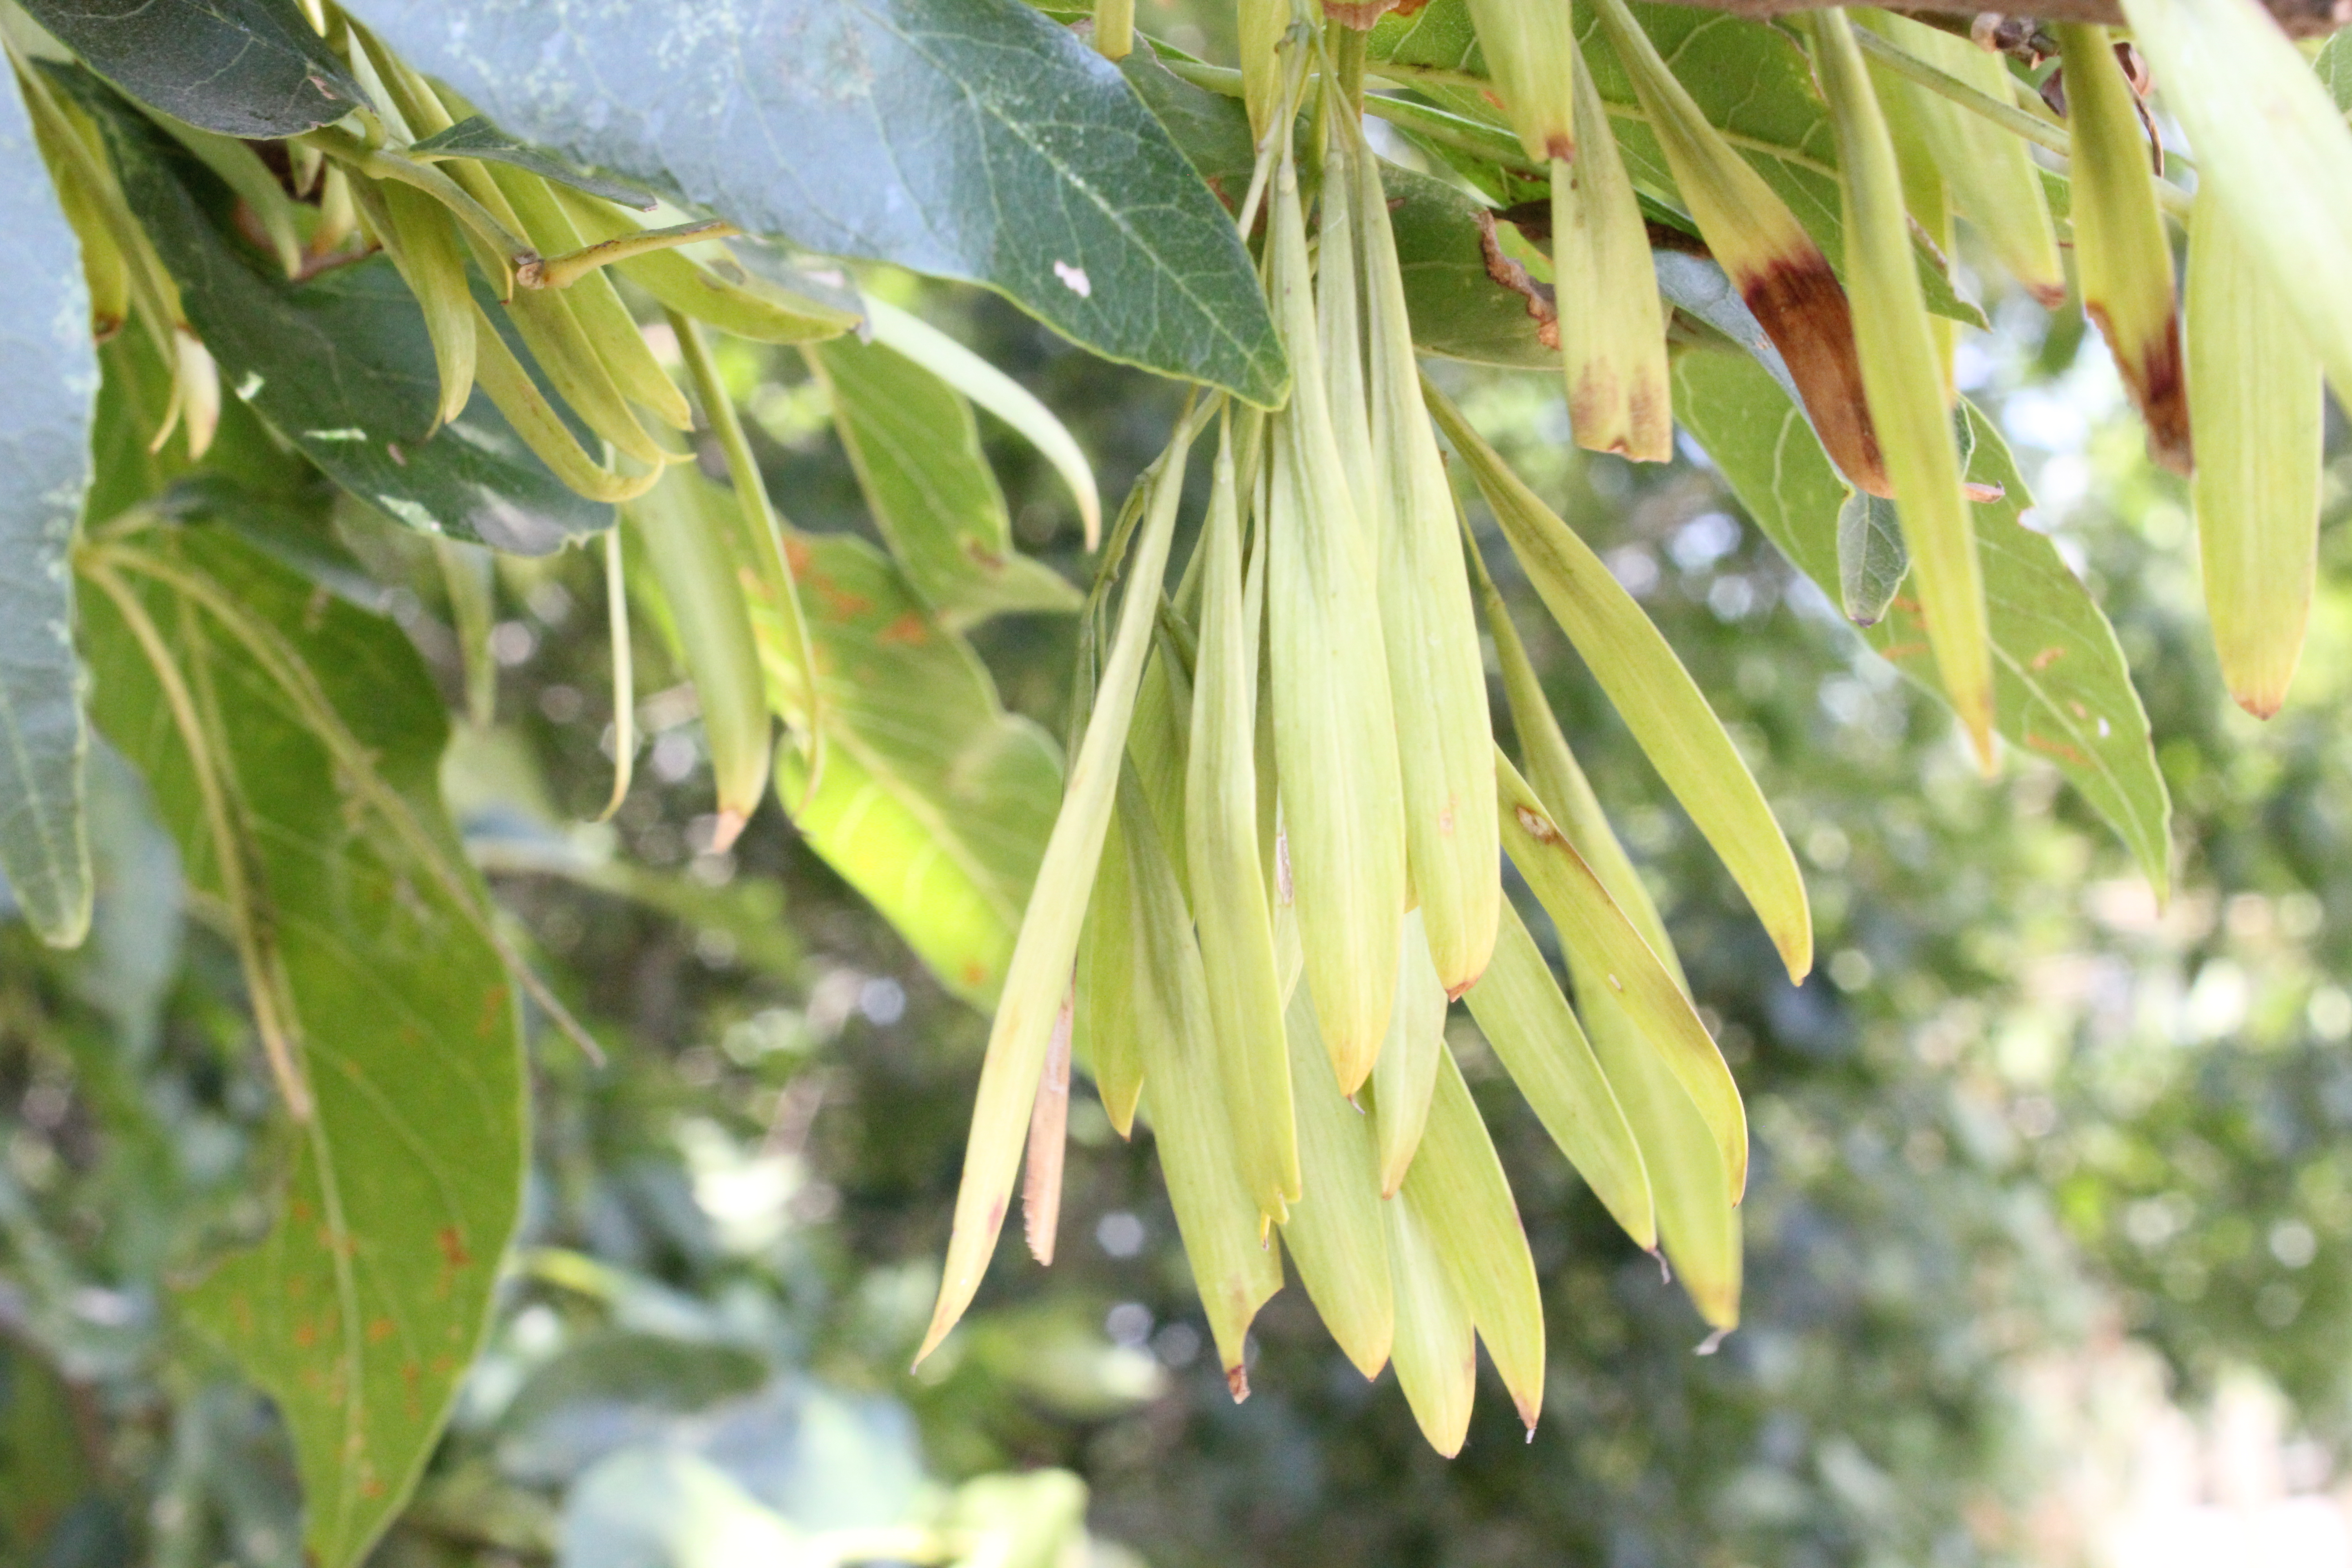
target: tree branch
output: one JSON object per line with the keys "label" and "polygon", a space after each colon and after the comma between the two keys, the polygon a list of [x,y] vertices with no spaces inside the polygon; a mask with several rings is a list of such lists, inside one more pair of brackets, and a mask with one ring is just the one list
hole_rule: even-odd
{"label": "tree branch", "polygon": [[[2292,37],[2322,37],[2352,24],[2352,0],[2259,0]],[[2123,25],[2125,19],[2116,0],[2037,0],[2032,16],[2041,20]],[[1675,4],[1691,5],[1751,18],[1763,18],[1831,6],[1843,0],[1671,0]],[[1974,7],[1958,4],[1906,4],[1889,8],[1927,16],[1970,18],[1979,14]]]}

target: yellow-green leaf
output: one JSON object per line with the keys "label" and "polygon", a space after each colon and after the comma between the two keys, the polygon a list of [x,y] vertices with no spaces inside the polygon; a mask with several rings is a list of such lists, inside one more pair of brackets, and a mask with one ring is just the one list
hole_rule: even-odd
{"label": "yellow-green leaf", "polygon": [[1844,182],[1847,275],[1855,284],[1853,312],[1864,383],[1921,603],[1921,614],[1946,690],[1988,774],[1995,768],[1993,683],[1981,573],[1944,393],[1944,369],[1910,259],[1910,224],[1896,153],[1859,47],[1843,10],[1830,9],[1811,16],[1817,72],[1836,128]]}
{"label": "yellow-green leaf", "polygon": [[1243,1361],[1245,1331],[1259,1307],[1283,1286],[1279,1257],[1267,1242],[1259,1206],[1240,1176],[1239,1153],[1218,1085],[1215,1049],[1201,959],[1168,851],[1160,838],[1130,765],[1120,779],[1117,809],[1133,889],[1136,1024],[1144,1076],[1143,1114],[1151,1125],[1181,1238],[1227,1379],[1237,1401],[1248,1393]]}
{"label": "yellow-green leaf", "polygon": [[1407,913],[1403,925],[1397,995],[1383,1044],[1372,1073],[1381,1194],[1391,1197],[1405,1180],[1423,1134],[1442,1052],[1448,998],[1429,956],[1422,910]]}
{"label": "yellow-green leaf", "polygon": [[1541,1294],[1528,1242],[1505,1172],[1452,1052],[1440,1047],[1433,1100],[1421,1152],[1404,1183],[1402,1199],[1418,1214],[1530,1433],[1535,1427],[1544,1395],[1545,1340]]}
{"label": "yellow-green leaf", "polygon": [[2310,337],[2240,231],[2233,213],[2210,188],[2201,191],[2192,211],[2187,305],[2189,400],[2199,434],[2199,462],[2191,484],[2207,606],[2225,681],[2239,704],[2259,718],[2270,718],[2282,705],[2303,649],[2316,569],[2325,407],[2321,366]]}
{"label": "yellow-green leaf", "polygon": [[2106,28],[2088,24],[2058,24],[2071,137],[2069,218],[2074,231],[2076,268],[2084,306],[2105,337],[2118,372],[2147,425],[2149,455],[2159,464],[2185,475],[2193,464],[2170,246],[2157,200],[2148,144],[2133,90],[2115,56]]}
{"label": "yellow-green leaf", "polygon": [[1675,978],[1549,816],[1547,809],[1499,750],[1496,754],[1505,848],[1559,928],[1569,951],[1587,956],[1601,974],[1606,992],[1623,1006],[1698,1106],[1726,1169],[1728,1196],[1736,1203],[1746,1184],[1748,1137],[1739,1092],[1719,1052]]}
{"label": "yellow-green leaf", "polygon": [[1485,675],[1457,526],[1457,510],[1427,411],[1422,401],[1403,276],[1377,160],[1361,145],[1351,145],[1366,287],[1376,511],[1369,521],[1378,535],[1380,613],[1392,699],[1410,879],[1423,917],[1429,958],[1449,996],[1475,982],[1492,950],[1500,896],[1498,840],[1484,763],[1491,729]]}
{"label": "yellow-green leaf", "polygon": [[2344,284],[2347,258],[2352,256],[2352,129],[2343,110],[2345,44],[2333,42],[2336,100],[2268,13],[2235,0],[2132,0],[2123,7],[2137,43],[2148,57],[2168,107],[2188,132],[2200,171],[2200,191],[2217,196],[2253,258],[2295,317],[2343,401],[2352,405],[2352,296]]}
{"label": "yellow-green leaf", "polygon": [[1270,640],[1277,773],[1307,975],[1339,1086],[1350,1093],[1368,1077],[1386,1028],[1407,889],[1405,836],[1395,727],[1380,617],[1373,542],[1357,516],[1320,375],[1304,223],[1295,168],[1286,154],[1276,183],[1270,273],[1277,323],[1297,379],[1290,404],[1268,418],[1271,479],[1268,501]]}
{"label": "yellow-green leaf", "polygon": [[1129,567],[1129,584],[1084,742],[1072,765],[1063,806],[1042,861],[999,1002],[982,1075],[939,1300],[917,1360],[935,1350],[975,1295],[1003,1224],[1051,1026],[1070,984],[1077,940],[1110,817],[1141,668],[1155,615],[1197,416],[1185,418],[1154,468],[1146,511]]}
{"label": "yellow-green leaf", "polygon": [[1231,440],[1217,452],[1211,507],[1202,542],[1202,602],[1184,803],[1185,832],[1192,894],[1222,1084],[1245,1182],[1265,1216],[1278,1222],[1302,1191],[1292,1091],[1266,889],[1260,875],[1255,758],[1258,637],[1264,591],[1264,552],[1259,551],[1244,583],[1239,494]]}
{"label": "yellow-green leaf", "polygon": [[1441,393],[1424,388],[1441,426],[1465,459],[1532,584],[1673,793],[1718,854],[1757,911],[1793,980],[1801,980],[1812,963],[1812,937],[1806,890],[1792,852],[1737,749],[1670,646],[1593,551],[1537,498]]}
{"label": "yellow-green leaf", "polygon": [[1375,1376],[1390,1357],[1396,1321],[1384,1209],[1379,1195],[1377,1157],[1370,1118],[1340,1095],[1320,1033],[1309,987],[1294,989],[1285,1016],[1293,1080],[1302,1172],[1302,1198],[1291,1207],[1281,1232],[1310,1299],[1344,1353],[1367,1378]]}

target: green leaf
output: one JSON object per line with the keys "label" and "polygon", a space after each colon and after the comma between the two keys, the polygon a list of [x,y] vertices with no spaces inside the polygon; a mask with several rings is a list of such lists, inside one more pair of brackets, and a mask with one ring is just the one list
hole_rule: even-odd
{"label": "green leaf", "polygon": [[576,168],[538,148],[513,138],[479,115],[473,114],[410,146],[408,155],[420,161],[435,161],[448,156],[504,163],[556,183],[639,211],[651,212],[659,204],[636,187]]}
{"label": "green leaf", "polygon": [[1438,424],[1465,461],[1529,580],[1664,782],[1732,873],[1778,948],[1793,982],[1801,980],[1812,965],[1813,940],[1806,889],[1793,854],[1745,763],[1698,688],[1655,626],[1587,543],[1536,497],[1444,396],[1423,384]]}
{"label": "green leaf", "polygon": [[[2147,720],[2111,626],[2047,538],[2021,521],[2032,501],[2000,435],[1979,409],[1966,406],[1975,437],[1966,477],[1972,482],[2003,487],[2004,500],[1976,506],[1977,531],[1993,645],[1999,729],[2014,742],[2053,762],[2118,833],[2162,898],[2169,886],[2168,794],[2156,759]],[[1834,531],[1845,491],[1798,409],[1754,362],[1728,354],[1690,353],[1677,365],[1677,412],[1750,515],[1796,566],[1835,599],[1840,588]],[[1940,693],[1914,602],[1898,596],[1892,616],[1863,633],[1870,645],[1921,686]]]}
{"label": "green leaf", "polygon": [[[988,671],[968,644],[932,616],[898,566],[865,541],[844,535],[797,535],[788,544],[817,654],[827,743],[817,795],[795,819],[821,855],[882,910],[949,988],[978,1007],[992,1005],[1061,797],[1061,762],[1053,742],[1032,722],[1004,711]],[[798,689],[792,653],[772,609],[754,593],[748,596],[772,698],[790,718],[800,718],[782,699]],[[778,760],[782,804],[799,812],[806,765],[788,744]]]}
{"label": "green leaf", "polygon": [[26,1342],[13,1338],[0,1339],[0,1550],[9,1561],[31,1564],[70,1563],[81,1559],[73,1537],[85,1510],[103,1501],[88,1437],[83,1430],[75,1388]]}
{"label": "green leaf", "polygon": [[98,72],[141,101],[203,129],[242,139],[288,138],[336,121],[368,103],[366,94],[291,0],[26,0],[26,10]]}
{"label": "green leaf", "polygon": [[[1769,23],[1684,5],[1636,4],[1631,9],[1702,110],[1783,200],[1842,273],[1844,252],[1834,132],[1802,52],[1790,37]],[[1628,78],[1588,8],[1578,15],[1580,43],[1614,124],[1622,155],[1635,184],[1654,196],[1678,201],[1663,149],[1644,119]],[[1372,58],[1485,75],[1465,0],[1433,0],[1408,18],[1392,12],[1372,34]],[[1982,312],[1956,294],[1945,268],[1923,248],[1914,247],[1929,310],[1981,327]],[[1499,127],[1501,117],[1481,90],[1465,85],[1421,85],[1424,97],[1456,113]]]}
{"label": "green leaf", "polygon": [[665,194],[823,253],[878,259],[996,289],[1067,337],[1109,358],[1224,387],[1260,405],[1279,403],[1288,380],[1249,258],[1225,214],[1109,62],[1018,0],[786,0],[740,10],[682,10],[665,0],[562,0],[486,8],[457,0],[385,0],[369,8],[372,25],[420,68],[445,79],[504,126],[582,164],[642,179]]}
{"label": "green leaf", "polygon": [[1882,620],[1908,572],[1909,559],[1892,500],[1856,490],[1850,493],[1837,512],[1836,546],[1840,569],[1840,604],[1848,619],[1864,627]]}
{"label": "green leaf", "polygon": [[[1483,250],[1479,202],[1446,181],[1384,161],[1381,167],[1416,344],[1425,352],[1454,359],[1514,368],[1558,369],[1559,350],[1545,345],[1527,295],[1496,280]],[[1250,182],[1255,154],[1246,111],[1240,101],[1178,79],[1145,49],[1139,48],[1121,65],[1140,97],[1173,134],[1204,180],[1232,205],[1237,206]]]}
{"label": "green leaf", "polygon": [[876,523],[919,593],[951,626],[963,627],[999,613],[1075,612],[1083,597],[1066,580],[1014,550],[1005,499],[981,450],[977,423],[966,399],[934,374],[891,349],[845,335],[813,348],[808,355],[830,393],[835,428],[857,474]]}
{"label": "green leaf", "polygon": [[611,525],[614,508],[581,498],[554,478],[478,390],[459,419],[436,432],[439,376],[421,311],[389,260],[381,257],[292,284],[257,262],[235,236],[226,188],[161,132],[79,72],[59,77],[90,108],[106,132],[127,196],[178,285],[188,318],[220,365],[223,384],[341,486],[408,526],[536,555]]}
{"label": "green leaf", "polygon": [[2327,87],[2337,108],[2348,117],[2352,117],[2352,34],[2338,32],[2321,48],[2313,67],[2323,84]]}
{"label": "green leaf", "polygon": [[[307,1543],[321,1568],[344,1568],[361,1558],[411,1490],[487,1328],[499,1264],[519,1215],[525,1150],[525,1079],[517,1007],[468,875],[455,866],[455,837],[439,805],[436,772],[446,728],[434,680],[399,628],[324,595],[224,533],[206,531],[138,535],[145,557],[216,585],[222,599],[297,658],[397,805],[364,788],[225,624],[170,586],[121,571],[195,698],[211,753],[247,824],[247,858],[289,995],[315,1113],[308,1126],[285,1126],[288,1173],[280,1210],[257,1247],[231,1256],[183,1298],[185,1311],[275,1400],[290,1430],[308,1498]],[[99,722],[147,778],[195,888],[219,894],[221,849],[208,835],[192,764],[152,668],[113,598],[93,592],[84,610]]]}
{"label": "green leaf", "polygon": [[79,700],[80,674],[72,642],[73,587],[68,560],[75,522],[91,479],[90,437],[99,378],[78,245],[51,189],[22,102],[12,87],[0,92],[0,273],[11,280],[0,310],[0,360],[9,370],[0,398],[0,869],[31,924],[46,942],[68,947],[81,942],[90,918],[91,881],[84,813],[85,728]]}

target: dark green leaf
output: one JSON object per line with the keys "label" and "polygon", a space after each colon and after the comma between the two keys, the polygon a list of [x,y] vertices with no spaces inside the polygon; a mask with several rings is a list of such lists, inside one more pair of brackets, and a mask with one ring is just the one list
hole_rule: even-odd
{"label": "dark green leaf", "polygon": [[[1446,357],[1515,368],[1558,368],[1558,349],[1542,342],[1542,321],[1529,310],[1529,296],[1498,280],[1489,267],[1482,233],[1480,203],[1447,182],[1384,163],[1381,175],[1391,204],[1391,218],[1416,344],[1426,352]],[[1210,187],[1237,207],[1250,182],[1255,154],[1246,112],[1240,102],[1179,79],[1140,47],[1121,67],[1143,100],[1172,132]]]}
{"label": "dark green leaf", "polygon": [[583,164],[641,179],[667,195],[823,253],[876,258],[997,289],[1065,335],[1110,358],[1229,388],[1259,405],[1279,402],[1288,379],[1252,266],[1229,220],[1112,65],[1019,0],[776,0],[758,7],[681,8],[664,0],[557,0],[487,8],[456,0],[377,0],[368,19],[394,46],[520,135]]}
{"label": "dark green leaf", "polygon": [[71,1531],[76,1511],[100,1500],[97,1470],[77,1413],[75,1394],[61,1374],[26,1342],[0,1337],[0,1554],[11,1563],[45,1565],[70,1555],[59,1548]]}
{"label": "dark green leaf", "polygon": [[410,147],[410,155],[429,161],[428,156],[458,156],[504,163],[609,201],[642,211],[652,211],[658,203],[632,185],[580,170],[509,135],[482,116],[469,116]]}
{"label": "dark green leaf", "polygon": [[2326,42],[2315,60],[2315,68],[2321,80],[2328,87],[2337,108],[2352,117],[2352,34],[2339,32]]}
{"label": "dark green leaf", "polygon": [[968,626],[998,613],[1076,610],[1083,598],[1065,579],[1015,551],[1003,496],[981,451],[977,421],[963,397],[922,367],[887,348],[845,336],[821,344],[810,353],[831,394],[835,426],[852,460],[877,525],[919,592],[952,626]]}
{"label": "dark green leaf", "polygon": [[190,124],[245,140],[288,137],[332,122],[368,102],[365,94],[291,0],[25,0],[26,9],[98,72],[136,99]]}
{"label": "dark green leaf", "polygon": [[105,129],[126,194],[179,286],[188,317],[220,365],[223,384],[341,486],[406,525],[523,553],[544,553],[611,524],[614,508],[580,498],[544,468],[479,390],[458,420],[436,432],[439,379],[420,310],[387,258],[331,268],[303,283],[288,282],[238,239],[229,221],[226,188],[149,122],[83,77],[70,77]]}
{"label": "dark green leaf", "polygon": [[[2020,521],[2031,500],[2002,439],[1979,410],[1964,405],[1975,434],[1966,478],[2004,489],[2004,499],[1974,509],[1994,653],[1999,729],[2014,742],[2054,763],[2124,839],[2161,898],[2168,884],[2170,804],[2141,705],[2111,626],[2049,540]],[[1676,369],[1677,414],[1766,534],[1834,601],[1840,588],[1836,518],[1846,490],[1797,408],[1754,362],[1727,353],[1684,354]],[[1919,685],[1941,693],[1915,602],[1897,596],[1893,615],[1862,633],[1872,646]]]}
{"label": "dark green leaf", "polygon": [[73,596],[68,557],[77,515],[91,479],[90,431],[99,378],[77,242],[58,207],[14,86],[0,93],[0,274],[9,280],[0,309],[0,363],[7,367],[0,393],[0,867],[23,912],[46,942],[68,946],[80,942],[89,920],[91,886],[83,805],[85,732],[79,700],[79,671],[72,642]]}
{"label": "dark green leaf", "polygon": [[[524,1154],[524,1080],[517,1009],[508,978],[472,912],[352,777],[222,623],[152,583],[135,589],[210,714],[211,749],[250,823],[249,863],[290,993],[316,1115],[309,1126],[286,1128],[289,1173],[280,1212],[257,1247],[233,1256],[183,1298],[185,1310],[277,1403],[291,1432],[308,1496],[307,1542],[320,1568],[344,1568],[360,1558],[413,1488],[486,1328],[500,1258],[519,1214]],[[396,626],[327,597],[222,532],[154,530],[136,540],[152,556],[211,577],[236,606],[294,650],[421,835],[454,853],[455,837],[439,806],[436,770],[446,733],[440,698],[414,648]],[[92,592],[84,611],[99,721],[147,778],[197,888],[219,895],[219,851],[207,834],[191,766],[152,669],[110,597]]]}

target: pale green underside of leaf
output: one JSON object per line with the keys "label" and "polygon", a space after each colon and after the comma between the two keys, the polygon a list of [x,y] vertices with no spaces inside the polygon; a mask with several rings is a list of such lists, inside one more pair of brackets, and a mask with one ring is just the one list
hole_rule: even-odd
{"label": "pale green underside of leaf", "polygon": [[[2014,742],[2053,763],[2114,827],[2162,898],[2169,887],[2169,800],[2143,710],[2110,625],[2048,539],[2021,523],[2030,498],[1998,429],[1971,405],[1976,438],[1967,479],[2004,487],[2004,500],[1976,506],[1976,523],[1994,653],[1998,727]],[[1753,361],[1730,354],[1690,353],[1676,369],[1677,413],[1756,521],[1790,560],[1836,602],[1840,588],[1835,527],[1845,491],[1798,408]],[[1941,694],[1915,600],[1898,594],[1885,620],[1861,632],[1867,643],[1920,685]]]}
{"label": "pale green underside of leaf", "polygon": [[[958,995],[983,1008],[994,1001],[1062,793],[1058,749],[1034,724],[1003,710],[992,679],[971,647],[931,615],[898,566],[868,542],[845,535],[797,535],[789,543],[819,664],[827,749],[819,792],[802,825],[821,855],[889,916],[919,954]],[[751,605],[773,699],[795,689],[776,618],[755,596]],[[797,812],[805,773],[798,760],[784,760],[777,770],[784,805]]]}
{"label": "pale green underside of leaf", "polygon": [[1223,211],[1112,67],[1064,28],[1014,0],[791,0],[679,7],[661,0],[378,0],[367,20],[421,68],[444,78],[503,127],[577,163],[641,180],[668,195],[822,253],[879,259],[997,289],[1066,336],[1110,358],[1225,387],[1262,405],[1280,401],[1287,376],[1249,259]]}
{"label": "pale green underside of leaf", "polygon": [[0,389],[0,871],[26,917],[46,941],[66,946],[79,942],[90,919],[91,881],[84,817],[83,761],[87,737],[80,707],[80,674],[72,642],[73,585],[68,562],[75,521],[90,481],[89,432],[99,377],[76,239],[60,212],[13,81],[0,88],[0,273],[11,280],[0,308],[0,362],[9,372]]}
{"label": "pale green underside of leaf", "polygon": [[1083,597],[1066,580],[1014,550],[1006,501],[982,452],[977,422],[963,396],[920,365],[891,349],[845,335],[810,350],[831,394],[835,427],[852,460],[876,522],[915,588],[953,626],[966,626],[1002,613],[1076,611]]}
{"label": "pale green underside of leaf", "polygon": [[[278,1405],[290,1429],[307,1495],[307,1544],[323,1568],[356,1563],[406,1499],[484,1334],[500,1259],[520,1211],[525,1138],[524,1079],[518,1013],[508,980],[486,938],[374,814],[359,809],[322,746],[265,674],[209,619],[191,640],[174,596],[158,588],[144,599],[184,669],[206,661],[221,719],[214,752],[231,773],[252,827],[256,864],[299,1022],[315,1121],[286,1130],[290,1168],[279,1214],[257,1248],[232,1256],[184,1298],[185,1310]],[[230,596],[295,645],[384,780],[454,858],[455,837],[441,814],[435,774],[446,725],[432,680],[399,628],[331,600],[314,607],[310,585],[219,534],[182,536],[173,556],[215,576]],[[148,779],[196,887],[218,893],[217,851],[206,834],[188,761],[148,664],[106,597],[92,593],[84,610],[99,721]]]}

